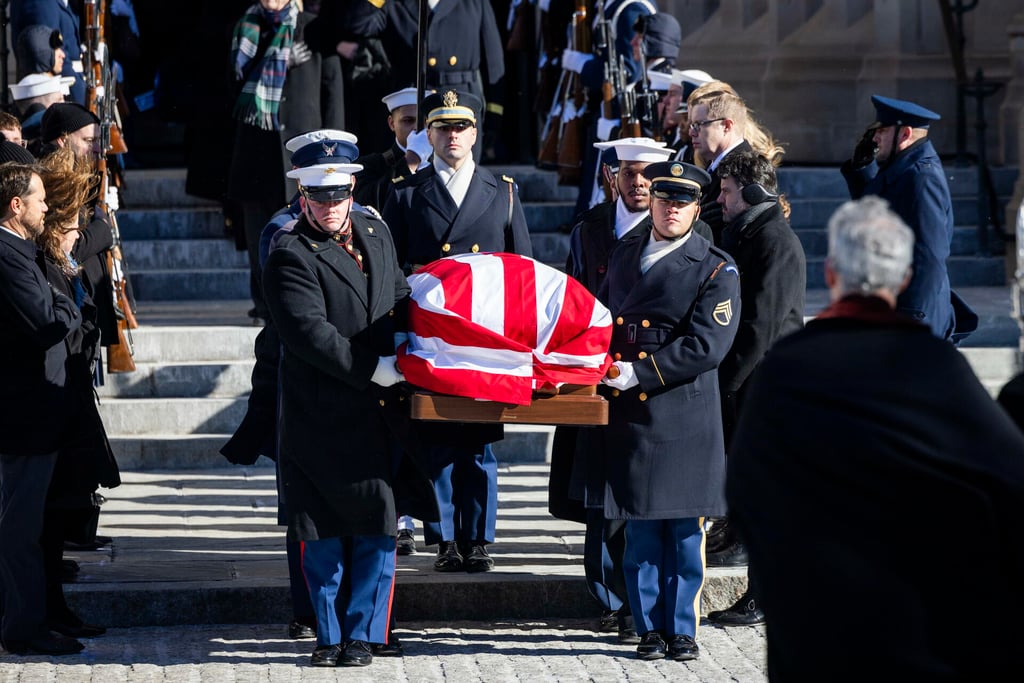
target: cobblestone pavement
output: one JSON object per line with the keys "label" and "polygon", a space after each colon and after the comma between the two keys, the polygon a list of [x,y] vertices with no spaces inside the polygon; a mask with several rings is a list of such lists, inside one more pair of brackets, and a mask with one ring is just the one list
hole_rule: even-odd
{"label": "cobblestone pavement", "polygon": [[407,651],[404,658],[376,658],[369,667],[326,669],[307,666],[313,642],[287,640],[283,625],[217,625],[112,629],[102,637],[89,640],[83,654],[59,658],[0,655],[0,683],[54,682],[59,683],[158,682],[181,683],[348,681],[444,681],[501,683],[507,681],[648,681],[765,682],[765,627],[701,628],[697,638],[702,651],[700,659],[684,663],[667,660],[644,662],[634,658],[634,646],[617,644],[613,634],[594,633],[591,621],[561,620],[557,622],[455,622],[445,626],[434,623],[400,624],[397,632]]}

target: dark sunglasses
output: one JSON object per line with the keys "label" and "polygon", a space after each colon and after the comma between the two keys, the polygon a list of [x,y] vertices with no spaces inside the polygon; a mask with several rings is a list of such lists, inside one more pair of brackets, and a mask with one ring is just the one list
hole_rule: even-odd
{"label": "dark sunglasses", "polygon": [[352,189],[350,184],[345,186],[323,187],[308,188],[304,187],[299,188],[300,194],[307,200],[321,203],[338,202],[346,200],[352,196]]}
{"label": "dark sunglasses", "polygon": [[444,121],[436,121],[431,123],[431,128],[447,134],[452,131],[461,132],[474,127],[474,125],[467,121],[450,122]]}

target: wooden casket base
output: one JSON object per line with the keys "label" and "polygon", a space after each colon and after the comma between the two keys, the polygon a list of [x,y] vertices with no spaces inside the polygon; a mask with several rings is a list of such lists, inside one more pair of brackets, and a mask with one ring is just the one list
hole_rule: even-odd
{"label": "wooden casket base", "polygon": [[520,405],[461,397],[418,390],[411,396],[411,418],[428,421],[450,421],[484,423],[506,423],[560,425],[606,425],[608,421],[608,402],[596,393],[596,386],[561,386],[557,393],[538,391],[529,405]]}

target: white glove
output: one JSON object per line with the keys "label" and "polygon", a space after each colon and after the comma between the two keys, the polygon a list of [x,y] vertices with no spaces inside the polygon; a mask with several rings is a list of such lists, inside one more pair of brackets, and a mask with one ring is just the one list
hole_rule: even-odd
{"label": "white glove", "polygon": [[428,139],[426,129],[409,134],[406,144],[407,150],[418,156],[420,161],[420,166],[426,163],[433,151],[433,149]]}
{"label": "white glove", "polygon": [[117,188],[112,185],[108,185],[105,193],[104,202],[110,212],[116,212],[119,208],[119,196]]}
{"label": "white glove", "polygon": [[388,387],[405,380],[404,376],[398,369],[396,361],[396,356],[379,357],[377,366],[371,378],[371,382],[383,387]]}
{"label": "white glove", "polygon": [[602,141],[608,141],[611,137],[614,128],[620,125],[620,121],[617,119],[608,119],[600,116],[597,123],[597,138]]}
{"label": "white glove", "polygon": [[567,49],[562,52],[561,61],[563,69],[580,74],[585,64],[594,59],[594,55],[586,54],[575,50]]}
{"label": "white glove", "polygon": [[601,380],[602,383],[613,388],[621,390],[626,390],[638,385],[639,381],[633,368],[633,364],[629,362],[615,361],[612,365],[619,370],[619,375],[613,379],[606,377]]}

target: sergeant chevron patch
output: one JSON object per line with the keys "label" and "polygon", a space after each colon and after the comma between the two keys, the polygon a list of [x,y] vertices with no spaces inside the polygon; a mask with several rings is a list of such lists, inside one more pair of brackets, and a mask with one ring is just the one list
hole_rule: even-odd
{"label": "sergeant chevron patch", "polygon": [[715,322],[722,326],[726,326],[730,323],[733,313],[731,304],[731,300],[727,299],[717,304],[714,309],[713,314],[713,318]]}

